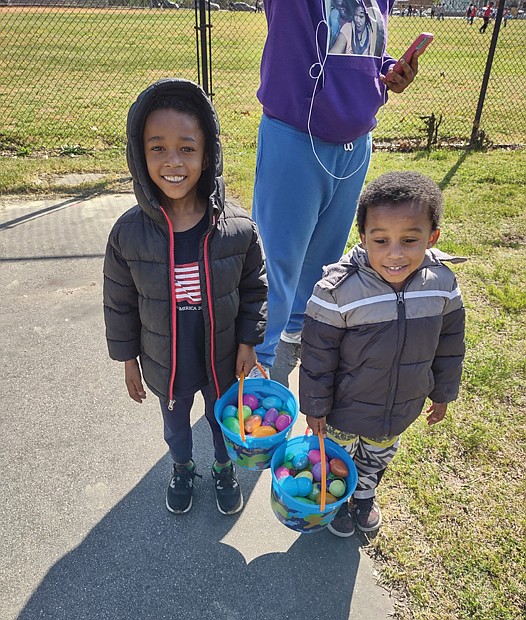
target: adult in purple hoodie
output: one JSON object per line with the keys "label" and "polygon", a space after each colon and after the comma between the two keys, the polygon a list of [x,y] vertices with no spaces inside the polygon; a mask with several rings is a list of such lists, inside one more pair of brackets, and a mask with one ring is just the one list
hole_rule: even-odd
{"label": "adult in purple hoodie", "polygon": [[400,93],[413,81],[418,69],[417,55],[403,66],[403,76],[393,72],[394,59],[385,53],[387,37],[387,19],[393,0],[347,0],[349,21],[355,8],[361,7],[374,24],[378,45],[362,54],[347,51],[337,54],[329,52],[330,40],[335,38],[333,15],[339,9],[338,0],[264,0],[268,34],[260,67],[261,79],[258,97],[264,108],[258,134],[258,146],[252,214],[258,225],[266,252],[269,283],[268,320],[265,341],[256,348],[259,360],[265,367],[273,367],[280,337],[287,342],[299,342],[306,305],[315,284],[321,276],[323,266],[337,261],[342,255],[354,217],[357,202],[368,169],[372,146],[371,131],[376,125],[376,113],[387,100],[387,90]]}

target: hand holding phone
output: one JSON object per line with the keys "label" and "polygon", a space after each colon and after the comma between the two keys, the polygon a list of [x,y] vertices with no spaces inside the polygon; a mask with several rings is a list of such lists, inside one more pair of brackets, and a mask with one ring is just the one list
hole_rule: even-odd
{"label": "hand holding phone", "polygon": [[[414,41],[402,56],[406,63],[409,64],[413,55],[415,51],[419,51],[420,55],[424,52],[427,47],[434,39],[434,35],[430,33],[421,33]],[[398,74],[403,75],[403,71],[402,66],[399,59],[393,67],[393,71],[397,72]]]}

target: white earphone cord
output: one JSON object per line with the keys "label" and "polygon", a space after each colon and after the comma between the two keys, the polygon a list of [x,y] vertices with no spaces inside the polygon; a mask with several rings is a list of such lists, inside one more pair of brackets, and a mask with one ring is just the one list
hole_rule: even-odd
{"label": "white earphone cord", "polygon": [[[307,126],[313,154],[320,165],[326,173],[336,180],[346,180],[358,172],[363,166],[367,158],[367,152],[359,166],[352,172],[346,176],[340,177],[333,174],[322,162],[316,151],[314,140],[310,126],[315,94],[317,89],[320,78],[324,75],[324,68],[328,55],[328,50],[325,50],[323,59],[320,58],[320,50],[318,44],[318,33],[321,25],[325,25],[327,29],[328,38],[330,34],[329,25],[326,19],[322,19],[318,24],[316,28],[316,39],[319,61],[311,66],[309,72],[310,77],[315,80],[315,82],[310,104]],[[319,65],[319,70],[317,76],[313,76],[313,69]],[[323,1],[321,1],[322,12],[325,16]],[[354,145],[351,141],[350,146],[351,152],[354,148]],[[385,106],[387,90],[385,90],[384,101]],[[346,145],[341,145],[345,148]]]}

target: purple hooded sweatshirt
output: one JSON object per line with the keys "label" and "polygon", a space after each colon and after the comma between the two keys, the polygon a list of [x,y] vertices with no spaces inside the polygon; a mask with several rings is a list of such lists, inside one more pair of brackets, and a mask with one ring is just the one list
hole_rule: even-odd
{"label": "purple hooded sweatshirt", "polygon": [[[327,142],[342,144],[349,143],[372,130],[376,125],[376,112],[387,100],[387,91],[378,76],[385,73],[395,60],[385,52],[387,37],[387,15],[394,0],[347,0],[347,6],[353,8],[360,7],[366,13],[371,43],[368,54],[348,50],[340,54],[330,53],[330,31],[339,28],[345,21],[352,22],[351,13],[342,19],[330,0],[265,0],[265,8],[268,25],[268,32],[261,63],[261,83],[258,94],[264,113]],[[341,0],[331,0],[334,6]],[[351,29],[349,24],[344,31]]]}

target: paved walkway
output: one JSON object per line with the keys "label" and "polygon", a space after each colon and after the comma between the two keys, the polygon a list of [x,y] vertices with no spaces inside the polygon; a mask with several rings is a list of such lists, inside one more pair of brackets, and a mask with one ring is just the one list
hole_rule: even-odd
{"label": "paved walkway", "polygon": [[[270,510],[270,474],[239,470],[247,507],[240,515],[225,518],[216,511],[209,469],[212,460],[211,437],[200,401],[196,403],[193,421],[196,460],[204,478],[199,481],[193,510],[186,516],[176,517],[165,511],[164,496],[170,465],[162,438],[160,412],[152,394],[142,406],[129,400],[124,386],[122,366],[108,359],[104,337],[101,295],[103,253],[108,232],[118,215],[134,203],[132,194],[119,194],[80,199],[43,200],[34,203],[0,200],[1,327],[3,336],[0,357],[2,383],[0,485],[0,619],[5,620],[144,620],[195,620],[346,619],[384,620],[392,616],[393,604],[387,592],[376,584],[374,565],[362,548],[366,541],[359,536],[339,540],[327,531],[302,536],[281,525]],[[293,390],[296,371],[290,377]]]}

